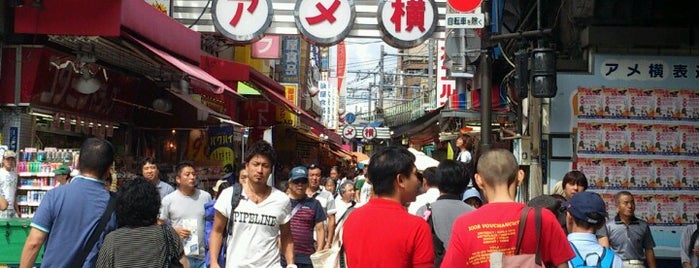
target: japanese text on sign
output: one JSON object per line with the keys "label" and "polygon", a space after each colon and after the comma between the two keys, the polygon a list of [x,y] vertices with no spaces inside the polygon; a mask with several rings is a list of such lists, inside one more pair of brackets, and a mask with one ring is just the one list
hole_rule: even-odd
{"label": "japanese text on sign", "polygon": [[282,61],[282,82],[291,83],[298,82],[299,78],[300,58],[300,47],[301,43],[299,37],[284,37],[282,43],[283,56]]}

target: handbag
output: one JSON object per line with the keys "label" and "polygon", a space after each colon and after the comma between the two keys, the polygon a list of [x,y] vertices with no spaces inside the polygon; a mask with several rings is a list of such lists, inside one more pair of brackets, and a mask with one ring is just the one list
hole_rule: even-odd
{"label": "handbag", "polygon": [[[535,207],[535,213],[536,245],[537,245],[535,254],[520,254],[521,244],[526,224],[528,214],[531,209],[530,207],[526,207],[521,213],[520,218],[519,230],[516,244],[515,255],[511,256],[502,256],[502,268],[513,268],[517,267],[522,268],[540,268],[545,267],[542,262],[539,243],[540,245],[541,223],[541,207]],[[499,257],[491,255],[491,263],[494,257],[496,259]]]}
{"label": "handbag", "polygon": [[335,268],[346,267],[346,265],[341,265],[343,256],[342,243],[342,237],[344,220],[347,215],[354,207],[354,202],[348,209],[341,217],[336,227],[339,231],[335,234],[333,242],[329,249],[323,249],[314,253],[310,256],[312,264],[314,268]]}
{"label": "handbag", "polygon": [[163,230],[164,236],[164,240],[166,251],[164,267],[167,268],[179,268],[183,267],[179,259],[175,254],[171,254],[170,248],[174,242],[179,242],[179,240],[173,240],[172,234],[167,225],[161,225],[161,229]]}

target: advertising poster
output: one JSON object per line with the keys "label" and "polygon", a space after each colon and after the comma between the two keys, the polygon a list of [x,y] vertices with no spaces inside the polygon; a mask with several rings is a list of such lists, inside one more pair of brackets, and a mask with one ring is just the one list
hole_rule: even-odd
{"label": "advertising poster", "polygon": [[222,167],[228,164],[234,165],[235,161],[235,153],[233,152],[234,144],[234,130],[233,126],[227,125],[225,126],[209,127],[207,131],[208,143],[209,160],[220,161]]}

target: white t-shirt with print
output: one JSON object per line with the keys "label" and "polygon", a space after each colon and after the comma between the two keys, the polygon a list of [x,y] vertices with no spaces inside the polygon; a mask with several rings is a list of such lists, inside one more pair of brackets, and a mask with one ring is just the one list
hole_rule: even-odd
{"label": "white t-shirt with print", "polygon": [[18,180],[18,174],[15,172],[8,171],[4,168],[0,168],[0,190],[8,203],[8,211],[14,211],[15,195],[16,195]]}
{"label": "white t-shirt with print", "polygon": [[226,261],[226,267],[230,268],[239,267],[272,267],[276,268],[280,267],[280,250],[277,243],[277,238],[280,232],[280,225],[285,224],[291,220],[291,211],[290,198],[284,193],[273,187],[270,196],[260,203],[256,204],[248,199],[244,191],[241,201],[231,217],[231,202],[233,187],[228,187],[222,191],[214,206],[222,215],[233,220],[232,234],[227,241],[228,247]]}

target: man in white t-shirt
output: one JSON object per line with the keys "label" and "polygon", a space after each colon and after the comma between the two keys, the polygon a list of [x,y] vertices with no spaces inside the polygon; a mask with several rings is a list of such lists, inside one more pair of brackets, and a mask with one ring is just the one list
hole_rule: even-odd
{"label": "man in white t-shirt", "polygon": [[[268,185],[267,180],[276,162],[276,155],[271,145],[264,141],[258,141],[250,147],[245,158],[245,169],[248,175],[246,182],[242,184],[242,197],[237,207],[233,209],[231,202],[235,187],[231,186],[223,190],[214,206],[216,212],[210,238],[210,268],[218,268],[218,258],[221,248],[224,231],[230,218],[231,229],[227,242],[226,268],[245,267],[280,268],[280,252],[284,255],[287,262],[287,268],[296,268],[294,257],[294,248],[290,228],[291,210],[290,199],[286,194]],[[281,243],[276,243],[279,236]]]}
{"label": "man in white t-shirt", "polygon": [[339,194],[335,200],[334,200],[337,211],[336,224],[344,217],[344,218],[348,217],[345,214],[350,207],[354,206],[357,203],[354,201],[355,193],[354,185],[350,182],[345,182],[340,186],[340,190]]}
{"label": "man in white t-shirt", "polygon": [[[321,175],[321,168],[314,164],[308,166],[308,187],[306,190],[306,195],[319,201],[326,214],[327,218],[325,225],[325,236],[326,234],[325,243],[322,248],[329,248],[333,241],[333,234],[335,230],[336,212],[335,204],[333,195],[328,191],[324,190],[320,187]],[[315,233],[314,235],[315,241],[320,241]]]}
{"label": "man in white t-shirt", "polygon": [[408,207],[408,211],[410,214],[417,215],[418,209],[427,204],[436,201],[440,194],[439,187],[439,181],[436,173],[438,167],[430,167],[423,171],[423,178],[422,190],[426,189],[425,192],[417,196],[415,201],[410,203]]}
{"label": "man in white t-shirt", "polygon": [[16,152],[7,150],[3,155],[2,166],[0,169],[0,191],[3,192],[4,199],[8,202],[5,210],[0,212],[0,219],[13,218],[19,217],[16,213],[16,195],[18,180],[18,174],[14,170],[16,163]]}
{"label": "man in white t-shirt", "polygon": [[208,192],[196,188],[197,180],[195,174],[195,170],[192,163],[184,162],[177,165],[176,170],[176,180],[178,184],[178,189],[164,197],[161,202],[160,220],[164,222],[169,222],[177,232],[183,241],[184,250],[191,267],[196,268],[206,268],[205,257],[206,250],[204,241],[205,227],[205,210],[204,205],[213,199]]}

